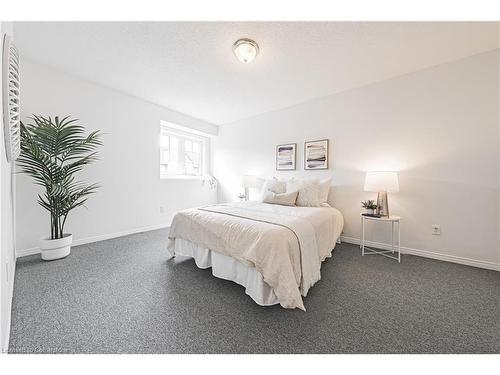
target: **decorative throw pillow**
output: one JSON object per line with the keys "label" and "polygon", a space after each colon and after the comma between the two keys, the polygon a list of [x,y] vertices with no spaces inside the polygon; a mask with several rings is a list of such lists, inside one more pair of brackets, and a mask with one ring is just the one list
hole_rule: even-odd
{"label": "decorative throw pillow", "polygon": [[327,178],[322,180],[319,182],[319,199],[320,203],[327,203],[330,188],[331,184],[331,178]]}
{"label": "decorative throw pillow", "polygon": [[285,181],[281,181],[274,177],[274,178],[270,180],[266,180],[263,186],[262,191],[262,193],[263,197],[266,193],[266,192],[270,191],[276,194],[281,194],[286,192],[286,183]]}
{"label": "decorative throw pillow", "polygon": [[287,192],[298,191],[298,194],[296,202],[296,206],[305,206],[316,207],[320,206],[319,195],[319,180],[303,180],[291,179],[286,185]]}
{"label": "decorative throw pillow", "polygon": [[265,203],[281,205],[290,206],[295,206],[296,201],[298,193],[298,191],[277,194],[270,191],[268,191],[264,194],[263,201]]}

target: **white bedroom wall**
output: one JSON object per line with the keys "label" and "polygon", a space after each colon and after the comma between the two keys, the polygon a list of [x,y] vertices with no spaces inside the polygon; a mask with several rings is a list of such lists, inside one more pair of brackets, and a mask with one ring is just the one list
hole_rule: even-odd
{"label": "white bedroom wall", "polygon": [[[15,178],[12,173],[11,164],[7,162],[4,143],[3,120],[3,114],[0,118],[0,224],[0,277],[1,295],[0,302],[1,306],[0,311],[0,343],[2,352],[6,352],[8,348],[8,342],[10,327],[11,306],[14,280],[15,266],[14,216],[13,197],[14,193],[12,189]],[[0,25],[0,32],[2,40],[5,33],[13,35],[12,23],[3,21]],[[2,48],[0,48],[0,61],[2,61]],[[0,73],[0,87],[2,86],[1,75]],[[0,99],[2,99],[2,90],[0,90]]]}
{"label": "white bedroom wall", "polygon": [[[499,143],[498,152],[499,171],[498,176],[498,197],[497,206],[498,204],[497,213],[497,243],[499,255],[500,260],[500,47],[497,51],[497,113],[498,145]],[[497,22],[497,45],[500,46],[500,22]]]}
{"label": "white bedroom wall", "polygon": [[[68,218],[66,230],[74,234],[75,241],[79,243],[124,233],[167,226],[178,209],[216,202],[216,191],[211,190],[198,179],[160,180],[159,175],[159,128],[161,119],[214,135],[218,133],[216,126],[118,92],[38,64],[23,58],[21,66],[23,84],[22,99],[22,115],[25,122],[30,114],[57,115],[71,115],[77,118],[90,130],[100,129],[104,133],[99,162],[89,166],[82,172],[81,177],[87,181],[100,183],[102,187],[89,200],[86,208],[77,208]],[[19,175],[17,185],[18,223],[18,253],[27,254],[24,250],[38,247],[38,239],[50,233],[48,215],[36,202],[36,195],[39,190],[28,176]],[[160,206],[164,207],[164,212],[160,214]]]}
{"label": "white bedroom wall", "polygon": [[[276,176],[284,178],[293,176],[312,177],[333,176],[333,187],[330,201],[345,215],[344,236],[353,241],[360,237],[360,200],[375,198],[376,194],[363,192],[365,170],[398,170],[400,178],[400,192],[389,195],[391,213],[402,216],[402,246],[419,250],[420,254],[492,268],[500,269],[500,257],[497,239],[499,190],[498,83],[498,52],[493,51],[345,92],[307,102],[303,104],[267,113],[221,127],[213,149],[214,174],[220,183],[219,201],[230,201],[235,199],[241,174],[253,174],[267,177]],[[303,141],[330,138],[330,168],[326,171],[303,171]],[[275,146],[278,144],[296,142],[298,171],[288,172],[275,172]],[[367,234],[373,241],[388,243],[387,228],[381,227]],[[431,235],[431,224],[441,224],[442,236]]]}

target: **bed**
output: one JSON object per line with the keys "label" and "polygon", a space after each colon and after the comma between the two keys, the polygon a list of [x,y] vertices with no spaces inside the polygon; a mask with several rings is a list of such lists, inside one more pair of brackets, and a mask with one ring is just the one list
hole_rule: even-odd
{"label": "bed", "polygon": [[175,215],[170,229],[168,249],[170,256],[180,255],[194,258],[196,265],[200,268],[211,268],[214,276],[233,281],[245,287],[246,293],[259,305],[270,305],[279,304],[285,308],[297,308],[305,310],[302,298],[307,296],[308,291],[320,278],[321,263],[330,256],[342,232],[344,221],[340,211],[327,205],[320,207],[291,207],[250,201],[195,208],[181,211]]}

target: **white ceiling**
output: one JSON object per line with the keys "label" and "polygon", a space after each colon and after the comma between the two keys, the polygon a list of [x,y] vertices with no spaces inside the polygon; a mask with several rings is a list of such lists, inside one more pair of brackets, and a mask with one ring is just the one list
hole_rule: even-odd
{"label": "white ceiling", "polygon": [[[226,124],[261,113],[293,105],[315,98],[324,96],[497,48],[497,23],[412,22],[398,23],[374,22],[188,22],[109,22],[89,23],[21,22],[14,25],[15,38],[22,55],[87,79],[215,124]],[[261,52],[252,64],[241,64],[232,53],[232,44],[240,37],[248,37],[257,41]]]}

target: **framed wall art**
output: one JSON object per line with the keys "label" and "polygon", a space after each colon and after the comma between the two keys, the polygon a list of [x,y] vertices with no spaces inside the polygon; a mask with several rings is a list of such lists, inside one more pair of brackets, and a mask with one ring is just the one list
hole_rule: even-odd
{"label": "framed wall art", "polygon": [[276,146],[276,170],[296,170],[296,143],[291,144],[284,144]]}
{"label": "framed wall art", "polygon": [[327,138],[323,140],[310,141],[304,142],[304,170],[311,170],[328,169],[328,147],[329,143]]}

